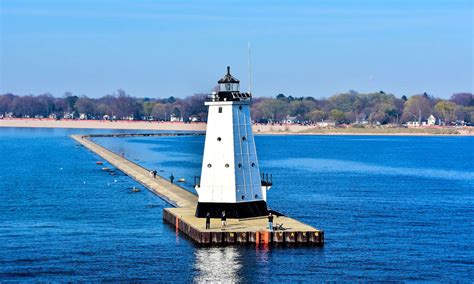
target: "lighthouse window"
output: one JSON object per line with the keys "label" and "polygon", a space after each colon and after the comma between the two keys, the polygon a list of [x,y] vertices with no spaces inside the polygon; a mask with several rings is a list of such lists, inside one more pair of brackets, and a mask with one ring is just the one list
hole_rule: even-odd
{"label": "lighthouse window", "polygon": [[225,167],[228,168],[229,168],[229,164],[225,164]]}
{"label": "lighthouse window", "polygon": [[218,109],[218,113],[222,113],[222,107],[219,107]]}
{"label": "lighthouse window", "polygon": [[240,167],[242,166],[239,162],[238,167],[238,168],[242,168]]}
{"label": "lighthouse window", "polygon": [[251,166],[254,167],[255,167],[255,163],[251,163]]}
{"label": "lighthouse window", "polygon": [[221,137],[219,137],[218,136],[217,141],[221,141]]}
{"label": "lighthouse window", "polygon": [[208,164],[207,167],[210,168],[213,166],[210,164]]}
{"label": "lighthouse window", "polygon": [[242,110],[242,106],[239,106],[239,110]]}
{"label": "lighthouse window", "polygon": [[246,137],[244,135],[242,138],[242,141],[246,141]]}
{"label": "lighthouse window", "polygon": [[255,194],[254,198],[255,196],[256,200],[258,198],[258,194]]}
{"label": "lighthouse window", "polygon": [[245,198],[244,194],[243,196],[242,194],[241,199],[244,200]]}

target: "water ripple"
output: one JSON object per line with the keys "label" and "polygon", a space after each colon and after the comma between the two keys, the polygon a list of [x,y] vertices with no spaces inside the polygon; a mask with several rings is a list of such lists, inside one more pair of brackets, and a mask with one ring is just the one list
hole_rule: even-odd
{"label": "water ripple", "polygon": [[325,173],[349,173],[381,175],[398,176],[408,176],[429,178],[455,180],[468,181],[474,181],[474,172],[451,170],[432,169],[428,168],[398,167],[385,166],[353,161],[332,159],[300,158],[287,159],[273,160],[268,162],[267,165],[275,168],[279,168],[303,170],[310,172]]}

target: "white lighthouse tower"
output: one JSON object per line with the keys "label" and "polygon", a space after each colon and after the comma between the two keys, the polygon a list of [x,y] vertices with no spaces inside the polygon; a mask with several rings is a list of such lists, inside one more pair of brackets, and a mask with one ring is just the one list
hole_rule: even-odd
{"label": "white lighthouse tower", "polygon": [[196,217],[205,217],[208,212],[213,217],[219,217],[224,210],[228,218],[243,218],[267,215],[266,190],[272,184],[267,179],[262,182],[260,174],[255,144],[252,129],[249,104],[251,99],[251,93],[240,93],[239,88],[239,81],[230,74],[230,67],[227,67],[227,74],[218,81],[219,91],[213,94],[210,101],[204,103],[209,107],[204,151],[200,183],[196,187],[199,197],[196,212]]}

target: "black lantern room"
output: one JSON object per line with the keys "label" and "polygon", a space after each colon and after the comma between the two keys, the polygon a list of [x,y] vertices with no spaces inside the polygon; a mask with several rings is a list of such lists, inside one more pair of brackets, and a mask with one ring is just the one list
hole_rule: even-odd
{"label": "black lantern room", "polygon": [[239,89],[239,85],[240,81],[231,75],[230,70],[230,66],[227,66],[227,74],[223,78],[218,81],[219,86],[219,90],[214,100],[223,101],[236,101],[247,100],[251,98],[251,93],[240,93]]}
{"label": "black lantern room", "polygon": [[222,92],[238,92],[239,90],[239,83],[240,81],[233,77],[230,73],[230,66],[227,66],[227,73],[223,78],[218,81],[219,87],[219,91]]}

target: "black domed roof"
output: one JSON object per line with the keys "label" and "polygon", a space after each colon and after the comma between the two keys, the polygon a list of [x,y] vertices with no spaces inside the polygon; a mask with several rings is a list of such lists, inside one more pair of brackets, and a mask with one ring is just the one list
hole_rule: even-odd
{"label": "black domed roof", "polygon": [[239,83],[240,81],[233,77],[230,73],[230,66],[227,66],[227,73],[223,78],[218,81],[219,84],[224,83]]}

